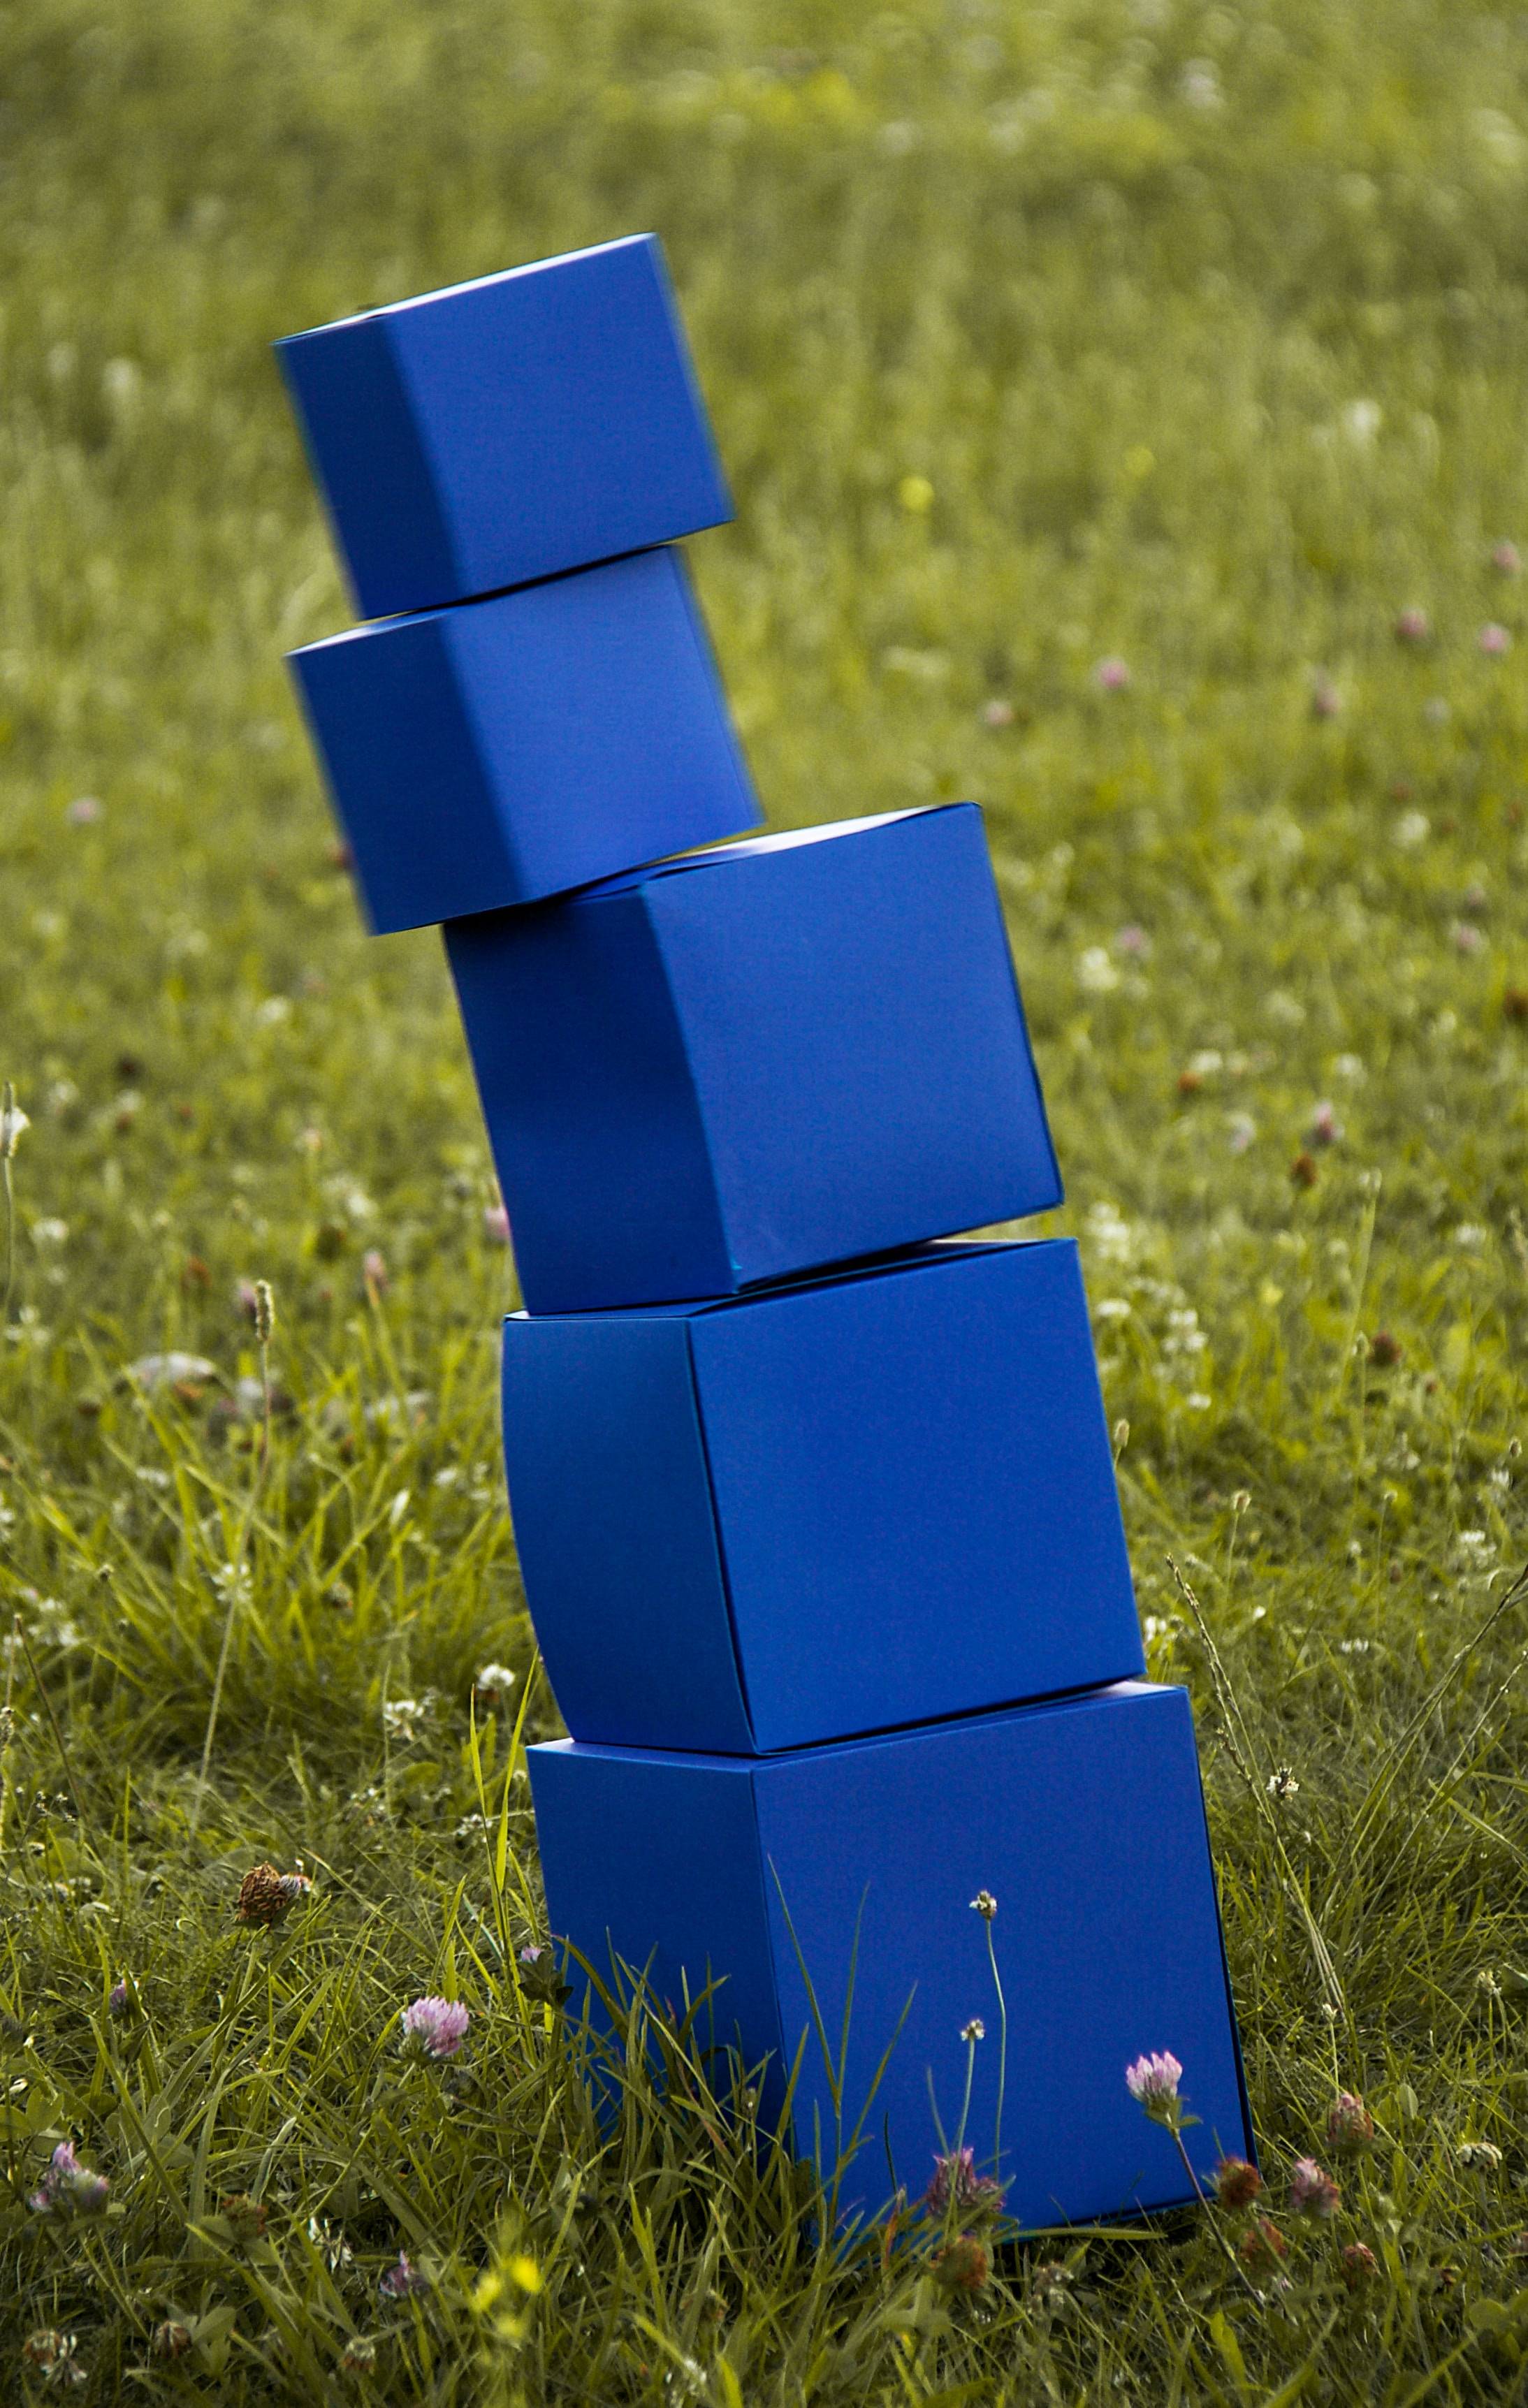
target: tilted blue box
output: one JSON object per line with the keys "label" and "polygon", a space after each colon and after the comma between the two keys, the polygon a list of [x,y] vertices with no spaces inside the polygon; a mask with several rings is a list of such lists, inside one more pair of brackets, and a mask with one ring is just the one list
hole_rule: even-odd
{"label": "tilted blue box", "polygon": [[1071,1240],[1022,1244],[944,1245],[877,1269],[754,1293],[718,1304],[507,1320],[503,1352],[503,1426],[512,1512],[527,1599],[561,1713],[575,1738],[630,1746],[740,1754],[789,1749],[1112,1682],[1144,1670],[1144,1658],[1076,1247]]}
{"label": "tilted blue box", "polygon": [[541,1314],[729,1294],[752,1284],[1036,1212],[1059,1203],[1061,1190],[978,810],[963,803],[744,841],[613,881],[555,902],[448,924],[446,939],[528,1310]]}
{"label": "tilted blue box", "polygon": [[760,816],[684,563],[676,550],[662,548],[473,604],[382,622],[302,649],[290,657],[373,927],[383,933],[536,900],[745,830]]}
{"label": "tilted blue box", "polygon": [[[786,2073],[801,2055],[790,2117],[794,2152],[830,2166],[858,2131],[858,2147],[841,2196],[845,2211],[875,2212],[902,2186],[915,2199],[959,2127],[970,2021],[981,2019],[965,2143],[1008,2185],[1008,2214],[1027,2228],[1165,2207],[1192,2197],[1173,2141],[1127,2094],[1125,2067],[1144,2053],[1173,2052],[1197,2124],[1184,2138],[1202,2181],[1222,2152],[1251,2157],[1252,2145],[1188,1700],[1182,1690],[1131,1684],[1077,1699],[764,1759],[672,1756],[559,1742],[528,1754],[551,1925],[609,1985],[614,1956],[681,2014],[714,1980],[722,1985],[697,2022],[725,2091],[729,2046],[748,2070],[768,2058],[760,2106],[771,2126],[783,2108]],[[984,1888],[998,1900],[991,1931],[1006,2009],[1005,2093],[1000,2151],[995,2117],[1004,2025],[973,1900]],[[823,2042],[837,2058],[848,2007],[841,2116],[835,2114]],[[589,1994],[584,1975],[569,1968],[576,2009]]]}
{"label": "tilted blue box", "polygon": [[275,346],[361,615],[369,618],[435,607],[574,569],[729,520],[733,511],[657,239],[643,234],[392,305],[283,339]]}

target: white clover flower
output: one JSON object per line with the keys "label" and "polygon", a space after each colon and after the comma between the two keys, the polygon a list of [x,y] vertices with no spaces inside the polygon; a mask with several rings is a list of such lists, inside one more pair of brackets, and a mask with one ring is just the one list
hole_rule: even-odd
{"label": "white clover flower", "polygon": [[1114,1204],[1103,1200],[1089,1208],[1085,1224],[1088,1238],[1103,1257],[1111,1260],[1122,1260],[1130,1254],[1133,1240],[1133,1233]]}
{"label": "white clover flower", "polygon": [[1075,968],[1077,982],[1084,992],[1102,995],[1114,991],[1121,983],[1121,972],[1104,946],[1093,946],[1086,949],[1078,957]]}
{"label": "white clover flower", "polygon": [[217,1366],[207,1358],[176,1350],[139,1357],[128,1367],[128,1377],[150,1393],[181,1383],[202,1383],[218,1378]]}
{"label": "white clover flower", "polygon": [[1212,61],[1200,58],[1187,62],[1179,80],[1179,94],[1188,106],[1205,112],[1217,110],[1222,107],[1224,98],[1218,71]]}
{"label": "white clover flower", "polygon": [[1383,410],[1378,402],[1371,398],[1360,397],[1346,405],[1341,415],[1342,429],[1348,439],[1356,446],[1364,448],[1373,443],[1383,423]]}
{"label": "white clover flower", "polygon": [[430,1709],[425,1701],[408,1698],[388,1698],[382,1709],[384,1730],[389,1739],[407,1743],[419,1737]]}

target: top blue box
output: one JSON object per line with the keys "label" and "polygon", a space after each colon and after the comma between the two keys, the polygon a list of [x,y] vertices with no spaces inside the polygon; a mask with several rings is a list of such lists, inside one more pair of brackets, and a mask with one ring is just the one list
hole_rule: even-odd
{"label": "top blue box", "polygon": [[281,340],[276,348],[361,615],[371,618],[454,603],[641,550],[731,519],[732,508],[656,237],[644,234],[399,303]]}
{"label": "top blue box", "polygon": [[978,809],[964,803],[755,839],[695,853],[547,902],[447,923],[445,936],[511,1228],[524,1303],[536,1315],[709,1297],[1040,1212],[1060,1202],[1061,1190]]}

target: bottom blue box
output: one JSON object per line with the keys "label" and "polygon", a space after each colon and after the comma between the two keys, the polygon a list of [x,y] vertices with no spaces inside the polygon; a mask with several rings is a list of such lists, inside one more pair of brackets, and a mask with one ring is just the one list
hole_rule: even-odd
{"label": "bottom blue box", "polygon": [[[607,1982],[616,1958],[677,2009],[718,1980],[708,2036],[753,2066],[767,2058],[761,2114],[772,2126],[800,2051],[791,2128],[795,2153],[830,2166],[855,2143],[841,2195],[845,2213],[875,2213],[902,2186],[915,2198],[959,2128],[973,2019],[981,2023],[964,2137],[983,2172],[1000,2171],[1010,2217],[1029,2229],[1165,2207],[1192,2196],[1174,2142],[1128,2095],[1125,2067],[1143,2054],[1169,2051],[1183,2064],[1182,2090],[1200,2123],[1185,2137],[1202,2180],[1221,2154],[1252,2155],[1252,2137],[1222,1943],[1189,1701],[1184,1691],[1129,1682],[1083,1698],[752,1760],[561,1742],[529,1751],[551,1927]],[[998,1901],[991,1929],[1006,2006],[1007,2043],[975,1898],[985,1889]],[[828,2054],[842,2061],[842,2112],[835,2111]],[[1000,2063],[1005,2073],[1001,2141],[996,2128]],[[575,2008],[587,1989],[573,1972]]]}

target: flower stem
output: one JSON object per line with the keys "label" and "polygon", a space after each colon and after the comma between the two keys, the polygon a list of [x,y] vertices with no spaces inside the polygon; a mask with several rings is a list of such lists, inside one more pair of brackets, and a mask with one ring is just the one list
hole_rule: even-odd
{"label": "flower stem", "polygon": [[[973,2086],[976,2044],[975,2038],[967,2041],[968,2057],[963,2100],[959,2127],[951,2155],[952,2164],[958,2164],[964,2139],[969,2114]],[[952,2197],[954,2186],[952,2181]]]}
{"label": "flower stem", "polygon": [[993,1918],[984,1917],[987,1950],[999,2011],[1000,2044],[994,2136],[993,2178],[1001,2183],[1002,2129],[1004,2101],[1007,2040],[1007,2022],[1005,2000],[995,1954]]}
{"label": "flower stem", "polygon": [[1247,2292],[1260,2305],[1263,2304],[1262,2296],[1249,2279],[1227,2239],[1210,2214],[1209,2204],[1193,2167],[1178,2127],[1175,2121],[1169,2128],[1195,2195],[1209,2219],[1209,2229],[1235,2275]]}
{"label": "flower stem", "polygon": [[7,1152],[0,1160],[0,1177],[3,1181],[6,1208],[6,1266],[3,1306],[0,1306],[0,1331],[8,1326],[10,1308],[14,1281],[15,1232],[15,1211],[10,1159]]}
{"label": "flower stem", "polygon": [[272,1392],[269,1369],[268,1337],[262,1333],[258,1344],[263,1414],[260,1468],[263,1473],[267,1464],[270,1451],[272,1412]]}

